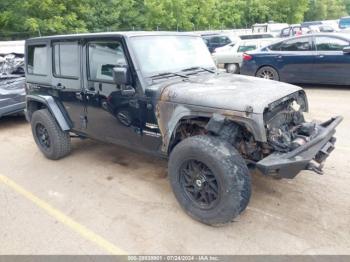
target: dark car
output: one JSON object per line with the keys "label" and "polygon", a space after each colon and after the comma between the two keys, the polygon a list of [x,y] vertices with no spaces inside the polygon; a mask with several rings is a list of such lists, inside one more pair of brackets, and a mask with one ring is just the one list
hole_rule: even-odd
{"label": "dark car", "polygon": [[30,39],[26,41],[27,118],[30,122],[34,139],[38,147],[47,158],[57,160],[69,154],[71,150],[71,134],[84,138],[91,138],[127,147],[160,157],[169,159],[168,166],[169,179],[176,198],[187,213],[194,218],[206,224],[221,224],[231,221],[247,207],[251,193],[251,181],[248,167],[259,170],[263,175],[281,178],[293,178],[302,170],[312,170],[321,174],[323,163],[334,148],[336,126],[342,121],[342,117],[335,117],[321,124],[314,122],[306,122],[303,114],[309,110],[305,92],[299,87],[279,82],[218,72],[208,50],[200,37],[189,33],[155,32],[112,32],[108,33],[56,36]]}
{"label": "dark car", "polygon": [[0,118],[7,115],[11,115],[21,113],[23,113],[25,106],[25,82],[24,71],[23,67],[24,63],[23,55],[15,54],[8,54],[4,55],[0,55]]}
{"label": "dark car", "polygon": [[203,34],[202,37],[210,52],[211,53],[213,53],[216,48],[222,47],[231,43],[232,43],[231,39],[228,36],[219,34]]}
{"label": "dark car", "polygon": [[308,84],[321,84],[350,85],[350,35],[340,34],[316,34],[299,37],[291,38],[274,44],[254,52],[250,52],[244,55],[244,61],[241,70],[241,74],[260,77],[263,78],[291,83]]}

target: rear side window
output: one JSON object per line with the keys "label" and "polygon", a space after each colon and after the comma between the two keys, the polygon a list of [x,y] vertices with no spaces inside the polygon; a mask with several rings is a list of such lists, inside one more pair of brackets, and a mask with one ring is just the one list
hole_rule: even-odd
{"label": "rear side window", "polygon": [[257,47],[254,45],[250,45],[248,46],[241,46],[239,47],[237,52],[240,53],[251,51],[255,50]]}
{"label": "rear side window", "polygon": [[88,47],[89,59],[89,80],[98,81],[113,81],[113,68],[119,66],[126,66],[127,64],[122,45],[120,42],[114,41],[108,42],[93,42],[89,43]]}
{"label": "rear side window", "polygon": [[212,38],[211,38],[210,42],[213,44],[223,45],[231,43],[230,39],[228,37],[224,36],[217,36]]}
{"label": "rear side window", "polygon": [[28,46],[27,69],[28,74],[41,75],[47,76],[48,72],[48,68],[47,51],[47,46],[45,45],[30,45],[32,46]]}
{"label": "rear side window", "polygon": [[311,49],[310,39],[308,38],[295,38],[297,39],[292,39],[284,42],[281,47],[281,51],[310,51]]}
{"label": "rear side window", "polygon": [[342,39],[331,37],[316,37],[316,47],[318,51],[341,51],[346,47],[350,45],[349,42]]}
{"label": "rear side window", "polygon": [[79,52],[78,43],[73,42],[71,43],[56,43],[53,45],[54,59],[54,75],[58,77],[77,78],[79,77],[79,70],[80,66],[79,59]]}
{"label": "rear side window", "polygon": [[268,48],[272,51],[280,51],[281,49],[281,45],[282,47],[283,42],[280,42],[269,46]]}

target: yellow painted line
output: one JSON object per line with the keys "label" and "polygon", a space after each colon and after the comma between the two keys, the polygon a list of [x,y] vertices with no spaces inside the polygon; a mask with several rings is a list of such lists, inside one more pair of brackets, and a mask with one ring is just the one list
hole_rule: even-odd
{"label": "yellow painted line", "polygon": [[126,255],[126,252],[116,246],[102,237],[72,219],[47,203],[34,195],[4,175],[0,175],[0,184],[1,182],[33,203],[40,208],[53,217],[58,221],[67,226],[80,235],[86,239],[96,244],[103,249],[114,255]]}

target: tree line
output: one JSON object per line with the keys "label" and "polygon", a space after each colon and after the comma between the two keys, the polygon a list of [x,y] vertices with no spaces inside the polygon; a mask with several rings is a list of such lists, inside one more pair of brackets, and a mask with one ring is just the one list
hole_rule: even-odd
{"label": "tree line", "polygon": [[303,21],[337,19],[350,13],[350,0],[83,0],[0,0],[0,37],[4,39],[21,39],[33,36],[70,33],[130,30],[173,30],[184,31],[218,29],[249,28],[253,23],[261,23],[269,21],[292,23],[299,23]]}

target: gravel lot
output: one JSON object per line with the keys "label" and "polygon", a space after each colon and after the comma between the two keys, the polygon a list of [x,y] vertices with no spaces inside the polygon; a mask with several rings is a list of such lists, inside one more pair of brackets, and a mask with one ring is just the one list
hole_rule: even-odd
{"label": "gravel lot", "polygon": [[[295,180],[274,180],[253,173],[253,194],[249,207],[236,222],[223,227],[209,227],[192,220],[181,210],[172,193],[167,178],[166,162],[128,151],[122,148],[89,140],[73,140],[73,151],[71,156],[59,161],[50,161],[44,158],[34,143],[29,126],[22,117],[8,117],[0,120],[0,175],[4,178],[0,182],[0,254],[106,254],[110,251],[119,249],[129,254],[350,254],[350,90],[345,88],[307,87],[311,112],[307,118],[325,120],[332,116],[342,114],[346,119],[338,128],[336,149],[326,163],[324,176],[319,176],[308,171],[302,172]],[[5,182],[8,177],[12,182]]]}

